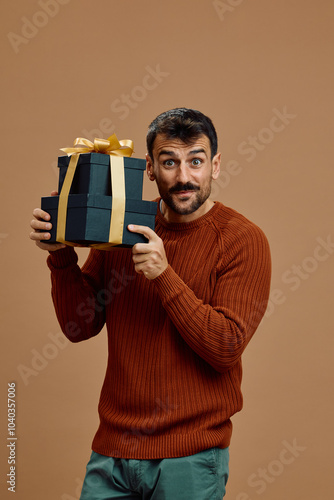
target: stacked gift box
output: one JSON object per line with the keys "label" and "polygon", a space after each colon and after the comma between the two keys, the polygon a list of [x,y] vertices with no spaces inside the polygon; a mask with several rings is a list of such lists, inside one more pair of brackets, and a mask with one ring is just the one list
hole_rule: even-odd
{"label": "stacked gift box", "polygon": [[[110,163],[112,157],[108,154],[93,152],[80,154],[69,192],[67,202],[65,241],[76,244],[86,246],[108,243],[111,219],[113,196],[113,190]],[[157,209],[157,203],[142,200],[143,174],[146,167],[146,161],[138,158],[124,157],[125,207],[122,242],[116,246],[130,247],[139,242],[147,242],[146,238],[141,234],[130,232],[127,228],[128,224],[144,225],[154,229]],[[50,243],[57,242],[57,227],[59,196],[42,197],[41,208],[50,214],[52,226]],[[62,156],[58,158],[59,175],[58,194],[62,191],[70,160],[70,156]]]}

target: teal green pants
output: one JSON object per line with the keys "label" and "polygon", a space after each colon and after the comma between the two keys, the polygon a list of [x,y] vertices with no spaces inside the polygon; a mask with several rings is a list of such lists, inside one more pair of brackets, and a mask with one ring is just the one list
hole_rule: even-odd
{"label": "teal green pants", "polygon": [[125,500],[221,500],[225,494],[225,489],[228,477],[229,449],[212,448],[191,456],[175,458],[148,460],[118,459],[101,455],[93,452],[89,461],[81,494],[80,500],[109,500],[114,499]]}

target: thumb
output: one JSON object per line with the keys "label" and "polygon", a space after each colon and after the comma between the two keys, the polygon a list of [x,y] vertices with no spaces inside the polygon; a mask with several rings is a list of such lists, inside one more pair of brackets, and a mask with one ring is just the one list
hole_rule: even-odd
{"label": "thumb", "polygon": [[131,224],[127,226],[128,230],[132,232],[143,234],[149,241],[155,239],[156,235],[157,236],[155,232],[150,228],[147,226],[135,225]]}

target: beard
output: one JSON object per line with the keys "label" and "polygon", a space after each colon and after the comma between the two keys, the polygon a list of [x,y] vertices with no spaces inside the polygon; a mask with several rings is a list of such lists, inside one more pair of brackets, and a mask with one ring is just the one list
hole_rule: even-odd
{"label": "beard", "polygon": [[[211,192],[211,182],[201,188],[189,182],[184,184],[178,183],[171,188],[165,192],[159,188],[159,192],[161,197],[167,206],[173,210],[176,213],[180,215],[186,215],[191,214],[198,210],[209,197]],[[195,192],[195,196],[191,203],[187,204],[188,200],[180,201],[174,199],[173,193],[181,192],[184,191],[191,191]]]}

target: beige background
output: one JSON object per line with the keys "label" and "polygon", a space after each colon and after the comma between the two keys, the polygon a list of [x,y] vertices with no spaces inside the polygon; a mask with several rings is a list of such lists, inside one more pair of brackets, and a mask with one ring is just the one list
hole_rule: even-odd
{"label": "beige background", "polygon": [[[1,30],[2,92],[1,208],[0,233],[1,278],[1,384],[0,497],[12,498],[6,488],[7,460],[7,382],[17,381],[17,500],[76,500],[90,452],[90,445],[98,423],[97,404],[106,364],[106,331],[90,341],[73,346],[61,339],[50,296],[49,272],[45,264],[46,255],[28,239],[31,211],[57,184],[56,160],[61,147],[70,146],[76,136],[107,136],[115,130],[119,138],[133,138],[137,157],[144,157],[147,124],[160,112],[176,106],[194,107],[209,115],[217,127],[223,159],[223,171],[213,190],[214,198],[240,211],[263,228],[270,242],[273,260],[272,297],[268,312],[244,356],[244,410],[233,418],[234,426],[227,500],[332,499],[333,435],[333,239],[333,75],[333,0],[293,0],[155,1],[19,0],[2,2]],[[144,198],[149,199],[156,195],[152,184],[145,180]],[[79,251],[81,263],[88,253],[85,249]],[[275,117],[284,113],[283,121]]]}

